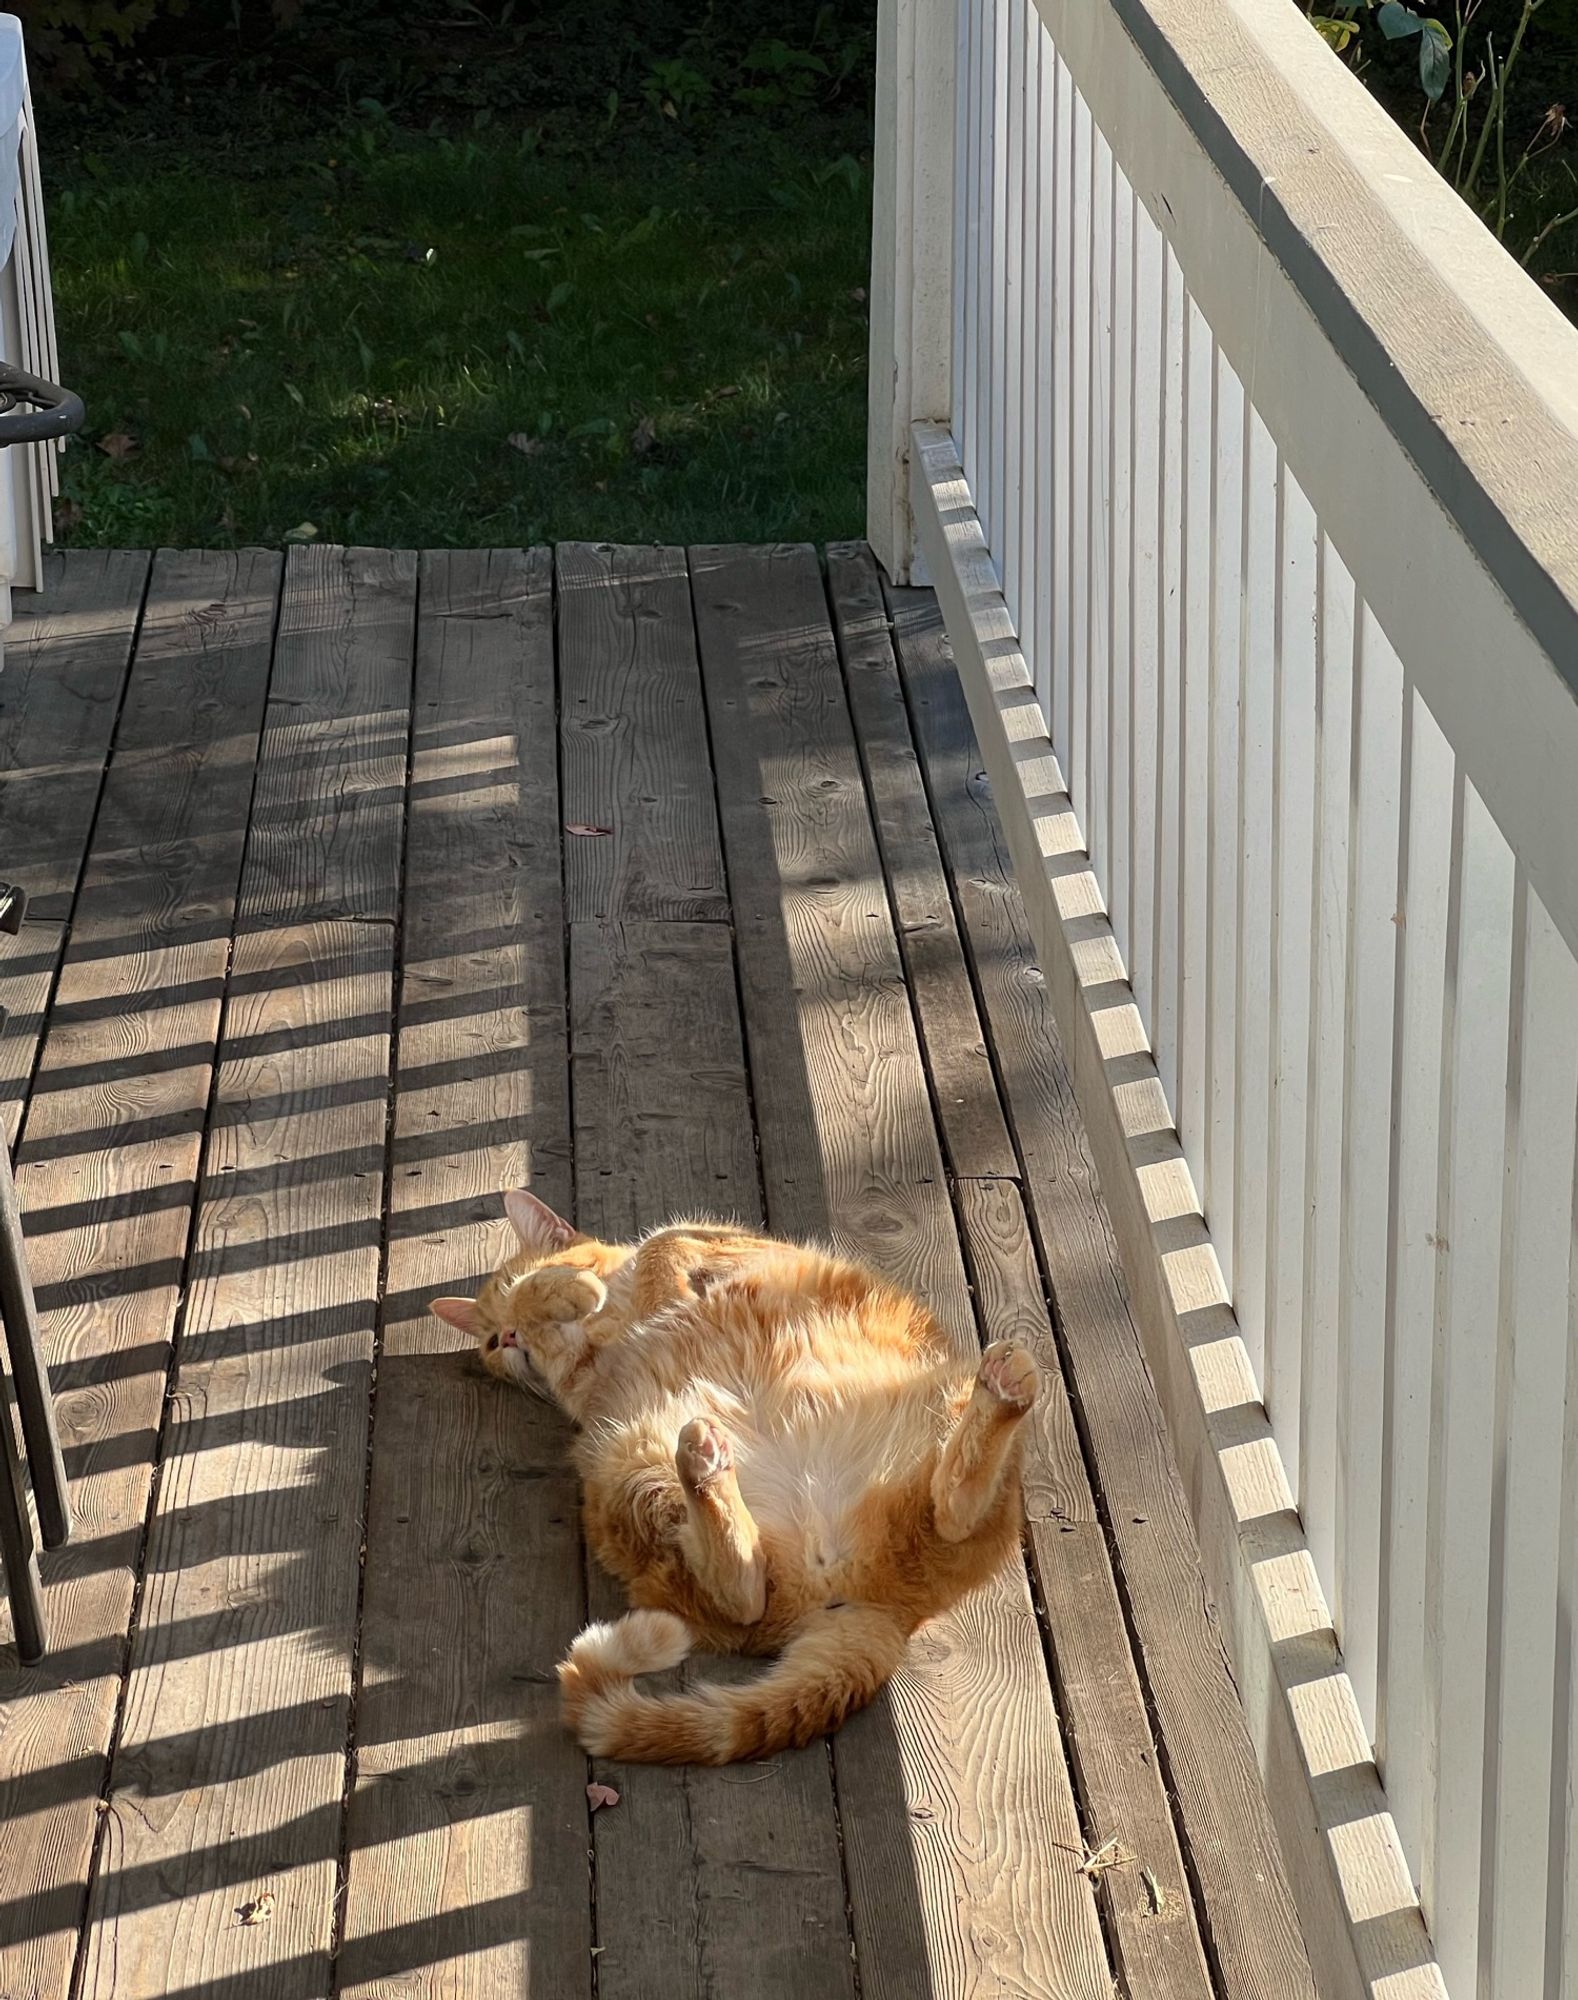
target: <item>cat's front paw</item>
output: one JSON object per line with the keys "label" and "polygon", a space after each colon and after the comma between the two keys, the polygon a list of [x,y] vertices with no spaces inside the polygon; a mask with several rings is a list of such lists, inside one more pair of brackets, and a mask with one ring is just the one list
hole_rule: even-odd
{"label": "cat's front paw", "polygon": [[978,1377],[979,1384],[986,1393],[1015,1413],[1027,1412],[1035,1402],[1039,1388],[1039,1373],[1034,1359],[1026,1349],[1008,1341],[999,1341],[991,1344],[985,1351]]}
{"label": "cat's front paw", "polygon": [[733,1469],[734,1461],[731,1440],[723,1429],[709,1419],[697,1418],[686,1424],[679,1434],[676,1452],[676,1468],[682,1482],[693,1492],[702,1492]]}

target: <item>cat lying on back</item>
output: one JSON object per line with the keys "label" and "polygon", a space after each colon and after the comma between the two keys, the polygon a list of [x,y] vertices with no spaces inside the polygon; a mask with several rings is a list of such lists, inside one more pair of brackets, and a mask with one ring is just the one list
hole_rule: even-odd
{"label": "cat lying on back", "polygon": [[[473,1299],[439,1298],[432,1310],[478,1340],[490,1372],[553,1400],[575,1421],[588,1545],[641,1609],[581,1632],[559,1670],[566,1718],[591,1754],[637,1761],[720,1764],[807,1743],[871,1700],[899,1663],[911,1633],[991,1576],[1019,1544],[1022,1423],[1038,1395],[1037,1368],[1023,1348],[996,1342],[972,1375],[951,1357],[944,1334],[923,1306],[869,1271],[825,1251],[767,1240],[731,1226],[679,1223],[630,1246],[583,1237],[529,1193],[503,1198],[521,1247]],[[655,1696],[636,1689],[633,1677],[675,1666],[694,1650],[782,1656],[754,1682]]]}

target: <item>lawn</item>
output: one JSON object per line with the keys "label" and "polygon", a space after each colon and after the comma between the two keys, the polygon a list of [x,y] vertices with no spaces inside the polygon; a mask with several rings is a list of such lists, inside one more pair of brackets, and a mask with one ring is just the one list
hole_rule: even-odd
{"label": "lawn", "polygon": [[[556,0],[548,7],[502,0],[132,0],[50,0],[32,12],[63,378],[87,400],[88,431],[66,454],[59,538],[81,546],[214,545],[322,538],[390,545],[512,544],[547,539],[827,539],[862,528],[874,0],[701,0]],[[1578,166],[1565,109],[1578,51],[1578,0],[1468,0],[1457,24],[1465,62],[1426,119],[1419,69],[1430,32],[1412,8],[1335,0],[1313,16],[1408,130],[1416,130],[1561,307],[1578,318]],[[106,21],[143,21],[124,47]]]}
{"label": "lawn", "polygon": [[317,538],[385,545],[506,545],[550,539],[697,540],[843,537],[861,531],[863,500],[870,170],[860,121],[793,131],[735,116],[708,146],[544,146],[536,126],[508,132],[484,117],[469,137],[410,131],[375,104],[332,122],[329,134],[202,161],[107,133],[53,161],[44,139],[62,376],[86,398],[89,426],[65,458],[61,539],[77,546],[220,545]]}

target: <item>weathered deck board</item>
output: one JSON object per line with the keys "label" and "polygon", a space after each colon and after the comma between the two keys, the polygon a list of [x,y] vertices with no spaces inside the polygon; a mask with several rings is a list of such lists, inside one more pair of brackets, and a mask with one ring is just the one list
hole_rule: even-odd
{"label": "weathered deck board", "polygon": [[0,1091],[7,1135],[14,1143],[24,1096],[44,1027],[44,1010],[59,959],[127,675],[150,566],[146,553],[85,551],[45,556],[46,593],[32,598],[17,597],[17,619],[8,636],[0,685],[0,876],[11,869],[30,895],[29,919],[20,935],[0,950],[0,1004],[7,1016],[0,1040]]}
{"label": "weathered deck board", "polygon": [[[913,1287],[931,1303],[964,1356],[977,1352],[977,1335],[814,550],[693,550],[692,577],[716,751],[726,849],[735,890],[746,1018],[772,1226],[787,1233],[829,1234]],[[921,1634],[886,1695],[833,1739],[863,1994],[887,1996],[1001,1990],[1107,1999],[1112,1983],[1093,1895],[1078,1865],[1079,1826],[1025,1575],[1016,1568]]]}
{"label": "weathered deck board", "polygon": [[1115,1247],[1019,898],[982,773],[962,692],[930,592],[890,591],[899,660],[996,1054],[1012,1126],[1025,1162],[1028,1205],[1057,1305],[1071,1390],[1124,1582],[1189,1859],[1203,1892],[1202,1926],[1224,2000],[1313,2000],[1313,1987],[1241,1705],[1200,1574],[1197,1545],[1156,1397],[1128,1312]]}
{"label": "weathered deck board", "polygon": [[[827,591],[810,550],[561,551],[502,551],[414,558],[322,549],[291,556],[265,711],[278,557],[159,557],[144,619],[145,558],[71,558],[53,606],[14,635],[0,692],[0,865],[45,893],[45,921],[0,950],[0,977],[32,1012],[0,1038],[0,1073],[19,1093],[42,1046],[20,1169],[81,1521],[75,1543],[44,1558],[57,1650],[28,1675],[0,1661],[0,1994],[87,1995],[275,2000],[321,1994],[684,2000],[740,1989],[774,2000],[959,2000],[982,1994],[1109,2000],[1108,1950],[1131,2000],[1311,2000],[1269,1825],[1040,991],[927,597],[898,597],[900,662],[867,553],[832,550]],[[1050,1380],[1026,1483],[1049,1651],[1022,1570],[922,1636],[888,1697],[822,1749],[725,1772],[612,1771],[623,1801],[587,1822],[587,1762],[559,1725],[551,1670],[586,1609],[617,1610],[619,1591],[586,1571],[559,1419],[487,1378],[426,1304],[477,1280],[509,1241],[496,1194],[522,1180],[590,1226],[625,1234],[689,1207],[836,1237],[924,1292],[963,1353],[1010,1327],[1040,1351]],[[1094,1894],[1078,1868],[1081,1829],[1137,1853]],[[1154,1920],[1141,1864],[1168,1895]],[[266,1923],[236,1912],[270,1889]]]}
{"label": "weathered deck board", "polygon": [[[937,845],[895,661],[880,574],[867,547],[856,544],[829,549],[830,594],[871,791],[874,822],[895,898],[923,893],[922,911],[933,912],[924,954],[907,945],[906,971],[921,1023],[938,1023],[923,1039],[939,1116],[958,1174],[956,1197],[984,1337],[1017,1339],[1036,1353],[1046,1384],[1025,1466],[1027,1522],[1084,1819],[1093,1848],[1115,1838],[1127,1860],[1100,1876],[1099,1888],[1128,2000],[1211,2000],[1210,1978],[1194,1921],[1188,1886],[1100,1521],[1083,1460],[1035,1264],[1012,1152]],[[982,1051],[980,1063],[938,1070],[938,1048]],[[995,1132],[1002,1148],[975,1144],[976,1134]]]}
{"label": "weathered deck board", "polygon": [[949,1165],[957,1176],[1016,1177],[1019,1169],[1006,1128],[913,744],[893,653],[880,573],[866,544],[839,544],[827,550],[829,594],[858,745],[864,767],[908,980],[916,1003],[923,1049]]}
{"label": "weathered deck board", "polygon": [[[27,1117],[18,1180],[76,1516],[74,1539],[44,1565],[52,1650],[40,1668],[19,1671],[9,1650],[8,1612],[0,1607],[0,1825],[0,1993],[65,1993],[76,1952],[116,1711],[212,1070],[279,581],[278,557],[246,554],[158,558],[124,711]],[[72,769],[108,749],[104,704],[117,680],[133,567],[124,563],[109,607],[92,591],[81,614],[91,632],[110,619],[88,660],[73,651],[53,662],[74,702],[40,691],[40,729],[12,737],[13,754]],[[82,795],[99,796],[94,782],[68,785],[58,846],[41,852],[56,867]],[[77,632],[73,567],[55,604],[59,626]],[[18,875],[31,878],[31,849],[17,848]],[[19,763],[7,781],[26,788],[33,774]],[[46,746],[40,732],[51,717],[62,733]]]}
{"label": "weathered deck board", "polygon": [[568,829],[583,827],[606,831],[567,835],[565,867],[569,919],[728,919],[729,911],[719,843],[684,554],[672,549],[565,543],[556,553],[563,746],[564,818]]}
{"label": "weathered deck board", "polygon": [[[295,551],[287,572],[218,1067],[215,1108],[201,1179],[188,1298],[104,1838],[90,1904],[82,1993],[116,2000],[266,1974],[277,2000],[313,2000],[325,1990],[334,1920],[359,1577],[358,1547],[380,1252],[395,914],[401,864],[415,559],[377,552]],[[239,1913],[267,1893],[269,1920],[247,1924]]]}
{"label": "weathered deck board", "polygon": [[578,1220],[582,1227],[619,1242],[683,1214],[732,1216],[760,1228],[761,1202],[730,934],[725,926],[630,922],[571,927]]}
{"label": "weathered deck board", "polygon": [[290,554],[276,646],[276,665],[249,837],[241,921],[243,928],[347,919],[393,925],[400,905],[399,837],[405,815],[415,555],[372,550],[295,548]]}
{"label": "weathered deck board", "polygon": [[[605,1773],[622,1793],[620,1809],[595,1816],[600,2000],[697,2000],[737,1990],[781,2000],[853,1994],[852,1964],[831,1779],[825,1749],[820,1745],[745,1772],[612,1766]],[[577,1216],[582,1227],[618,1239],[682,1212],[724,1214],[760,1227],[761,1205],[729,933],[715,924],[629,923],[572,927],[571,980],[576,1116]],[[618,1587],[593,1571],[593,1615],[614,1617],[624,1606]],[[686,1673],[720,1671],[712,1662]]]}
{"label": "weathered deck board", "polygon": [[1024,1470],[1027,1532],[1051,1641],[1054,1669],[1068,1722],[1072,1757],[1091,1847],[1116,1839],[1124,1859],[1101,1875],[1100,1887],[1128,2000],[1211,2000],[1213,1989],[1194,1916],[1192,1898],[1100,1520],[1052,1334],[1019,1186],[1005,1181],[961,1181],[958,1192],[979,1308],[988,1338],[1012,1338],[1028,1346],[1041,1363],[1045,1388]]}
{"label": "weathered deck board", "polygon": [[551,557],[542,551],[426,555],[422,558],[383,1332],[375,1410],[348,1873],[338,1991],[347,1995],[489,2000],[500,1994],[590,1995],[593,1983],[584,1758],[560,1724],[552,1670],[583,1621],[576,1483],[564,1460],[564,1426],[544,1407],[503,1391],[477,1367],[471,1345],[426,1312],[429,1298],[469,1287],[514,1246],[498,1200],[503,1188],[528,1184],[560,1208],[570,1197]]}

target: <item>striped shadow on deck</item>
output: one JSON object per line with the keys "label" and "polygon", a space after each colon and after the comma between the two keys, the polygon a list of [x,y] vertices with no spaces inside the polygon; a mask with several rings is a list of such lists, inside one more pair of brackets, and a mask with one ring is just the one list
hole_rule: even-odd
{"label": "striped shadow on deck", "polygon": [[[0,850],[36,897],[33,919],[0,962],[0,1075],[81,1529],[44,1567],[54,1650],[42,1669],[19,1670],[0,1623],[0,1994],[52,2000],[311,2000],[328,1993],[557,2000],[852,1999],[1313,2000],[1250,1746],[959,689],[929,595],[886,590],[867,550],[746,548],[65,556],[13,633],[0,683]],[[552,1667],[587,1614],[618,1603],[585,1559],[559,1422],[488,1381],[425,1303],[482,1275],[506,1246],[496,1191],[521,1181],[608,1234],[701,1208],[838,1239],[925,1295],[962,1354],[1007,1333],[1034,1346],[1049,1379],[1027,1472],[1027,1562],[919,1637],[889,1694],[824,1747],[725,1772],[592,1769],[558,1724]],[[588,1817],[590,1777],[616,1784],[620,1806]]]}

